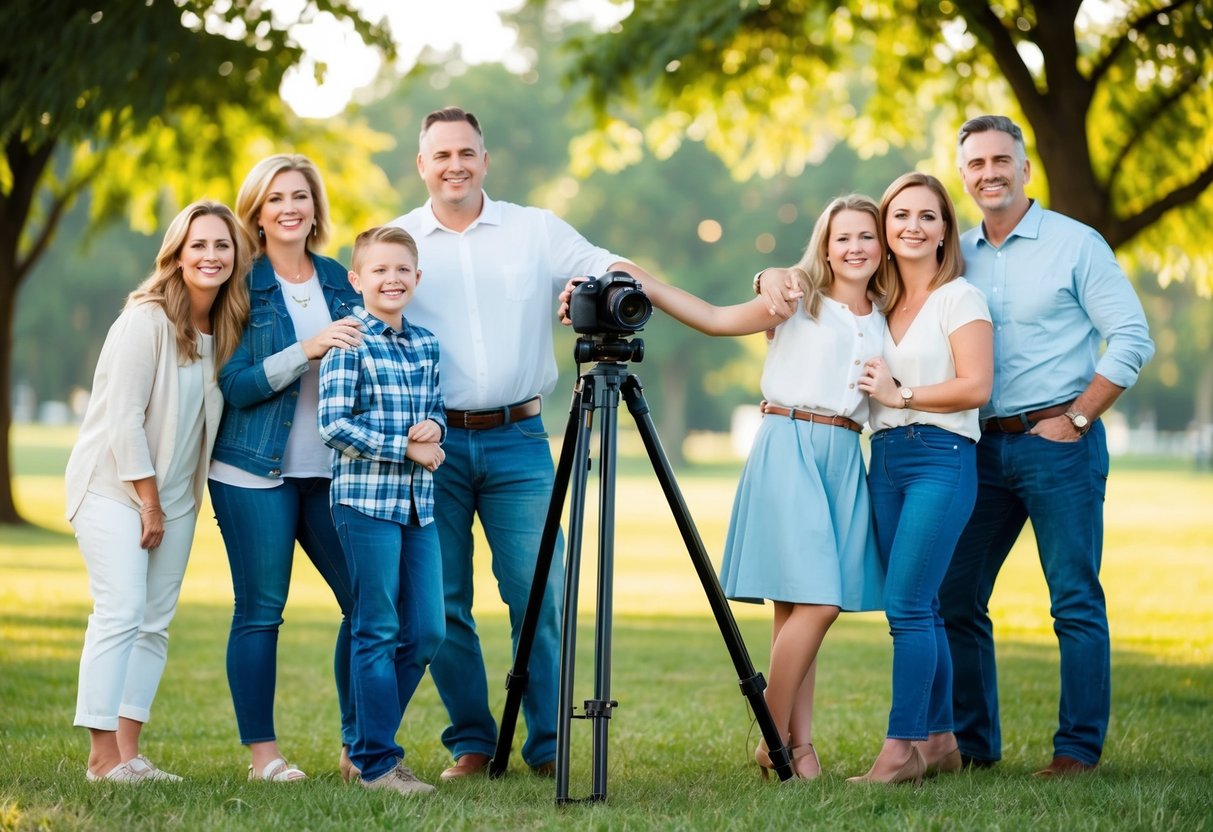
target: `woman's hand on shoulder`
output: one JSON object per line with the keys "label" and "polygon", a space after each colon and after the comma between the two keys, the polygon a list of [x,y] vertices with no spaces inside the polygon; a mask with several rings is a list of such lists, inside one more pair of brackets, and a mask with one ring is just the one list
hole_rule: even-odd
{"label": "woman's hand on shoulder", "polygon": [[360,323],[356,318],[347,317],[335,321],[315,336],[302,342],[303,349],[308,359],[315,359],[322,358],[330,349],[335,347],[345,349],[356,347],[362,342],[362,328]]}

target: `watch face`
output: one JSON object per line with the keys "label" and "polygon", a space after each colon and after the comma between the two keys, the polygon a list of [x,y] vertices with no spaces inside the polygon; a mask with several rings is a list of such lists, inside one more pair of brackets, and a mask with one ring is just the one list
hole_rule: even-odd
{"label": "watch face", "polygon": [[1081,428],[1086,427],[1088,423],[1088,419],[1082,414],[1076,414],[1073,418],[1073,422],[1075,426]]}
{"label": "watch face", "polygon": [[913,392],[910,388],[902,386],[899,391],[902,398],[907,400],[912,398]]}

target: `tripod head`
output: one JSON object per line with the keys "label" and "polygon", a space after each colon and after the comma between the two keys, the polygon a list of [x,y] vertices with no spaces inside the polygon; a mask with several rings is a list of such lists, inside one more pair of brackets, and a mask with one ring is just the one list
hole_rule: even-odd
{"label": "tripod head", "polygon": [[625,363],[638,363],[643,360],[644,342],[641,338],[628,339],[615,335],[603,335],[580,336],[574,345],[574,359],[577,364],[596,362]]}

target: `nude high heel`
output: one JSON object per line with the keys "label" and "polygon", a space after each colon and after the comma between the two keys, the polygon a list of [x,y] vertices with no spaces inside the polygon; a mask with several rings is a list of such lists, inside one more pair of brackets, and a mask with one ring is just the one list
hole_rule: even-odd
{"label": "nude high heel", "polygon": [[962,759],[959,747],[955,747],[936,761],[927,764],[925,769],[924,776],[930,777],[946,773],[954,773],[960,771],[962,767]]}
{"label": "nude high heel", "polygon": [[921,786],[926,769],[926,764],[920,752],[916,746],[912,746],[910,755],[902,766],[888,778],[874,777],[871,770],[863,775],[849,778],[845,781],[850,784],[863,784],[876,783],[890,785],[904,783],[912,783],[916,786]]}

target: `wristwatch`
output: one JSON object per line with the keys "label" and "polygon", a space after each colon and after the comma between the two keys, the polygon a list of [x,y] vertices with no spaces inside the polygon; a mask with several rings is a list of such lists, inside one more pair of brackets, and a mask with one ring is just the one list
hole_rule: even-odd
{"label": "wristwatch", "polygon": [[1090,422],[1086,415],[1076,409],[1071,409],[1062,414],[1071,421],[1080,438],[1090,429]]}
{"label": "wristwatch", "polygon": [[911,400],[914,394],[912,389],[906,386],[900,386],[899,391],[902,403],[901,406],[904,409],[909,408]]}

